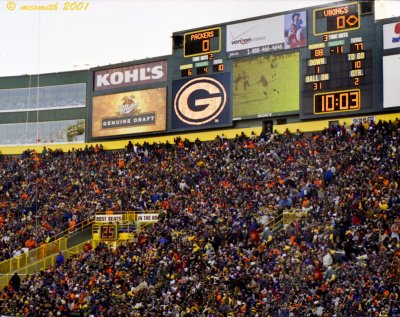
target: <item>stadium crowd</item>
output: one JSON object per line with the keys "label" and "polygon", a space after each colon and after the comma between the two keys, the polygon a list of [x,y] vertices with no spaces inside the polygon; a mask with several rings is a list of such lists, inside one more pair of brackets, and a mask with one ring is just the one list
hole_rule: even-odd
{"label": "stadium crowd", "polygon": [[[134,145],[130,142],[124,151],[105,151],[99,146],[68,152],[46,150],[39,155],[28,151],[20,158],[3,157],[0,167],[1,183],[1,209],[0,228],[2,260],[11,257],[15,251],[33,247],[64,228],[66,223],[83,221],[97,211],[142,210],[159,212],[159,221],[137,235],[133,241],[113,249],[104,244],[86,251],[22,280],[15,278],[0,293],[0,313],[16,316],[245,316],[400,316],[400,244],[399,237],[400,125],[397,119],[392,122],[370,122],[354,125],[333,126],[312,135],[288,131],[282,134],[238,135],[233,140],[220,135],[212,142],[205,142],[176,139],[175,143]],[[305,216],[278,230],[269,226],[269,220],[288,211],[302,212]]]}

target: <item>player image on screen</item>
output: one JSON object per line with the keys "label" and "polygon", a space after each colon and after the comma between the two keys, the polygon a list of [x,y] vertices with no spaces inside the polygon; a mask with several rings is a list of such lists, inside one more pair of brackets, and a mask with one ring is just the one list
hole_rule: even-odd
{"label": "player image on screen", "polygon": [[277,115],[290,112],[295,112],[299,110],[299,52],[292,52],[292,53],[268,55],[261,56],[249,59],[236,61],[234,64],[233,73],[234,92],[233,93],[233,118],[237,120],[242,119],[260,117],[266,115]]}
{"label": "player image on screen", "polygon": [[239,85],[241,85],[243,86],[243,90],[246,91],[249,86],[249,77],[248,73],[244,70],[239,74],[238,74],[234,80],[235,88],[234,86],[235,92],[238,90]]}
{"label": "player image on screen", "polygon": [[[263,93],[266,98],[268,98],[268,91],[269,83],[267,79],[264,75],[261,75],[261,76],[258,82],[256,83],[260,83],[262,85],[263,89]],[[273,88],[273,91],[279,94],[279,90],[275,88]]]}
{"label": "player image on screen", "polygon": [[268,98],[268,96],[267,89],[269,84],[267,78],[263,75],[262,74],[258,82],[259,83],[263,86],[265,90],[263,90],[263,94]]}

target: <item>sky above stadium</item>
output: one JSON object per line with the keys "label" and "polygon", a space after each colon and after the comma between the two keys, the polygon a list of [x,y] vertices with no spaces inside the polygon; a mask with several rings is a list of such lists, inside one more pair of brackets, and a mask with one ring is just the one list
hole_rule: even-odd
{"label": "sky above stadium", "polygon": [[162,0],[86,0],[82,2],[27,0],[0,0],[0,76],[46,73],[81,69],[172,54],[172,33],[185,30],[280,12],[293,10],[338,1],[312,0]]}

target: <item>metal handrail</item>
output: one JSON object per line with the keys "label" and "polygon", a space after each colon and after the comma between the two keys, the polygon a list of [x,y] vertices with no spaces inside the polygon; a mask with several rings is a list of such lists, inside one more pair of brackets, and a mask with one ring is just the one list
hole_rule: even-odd
{"label": "metal handrail", "polygon": [[[26,276],[34,274],[51,266],[54,266],[56,257],[57,257],[57,252],[56,254],[52,254],[46,257],[28,265],[21,268],[16,269],[7,273],[0,275],[0,286],[2,290],[8,284],[10,279],[13,274],[17,273],[22,276]],[[65,259],[67,259],[76,254],[84,250],[85,246],[88,242],[92,243],[92,239],[90,239],[77,245],[73,247],[63,250],[63,254]]]}
{"label": "metal handrail", "polygon": [[[36,262],[41,259],[56,253],[61,250],[65,250],[67,246],[67,239],[72,233],[67,229],[49,239],[49,243],[44,243],[28,252],[24,253],[17,257],[13,257],[4,261],[0,262],[0,274],[5,274],[22,268]],[[73,234],[80,232],[89,227],[93,224],[93,220],[86,220],[79,223],[75,228]]]}
{"label": "metal handrail", "polygon": [[[9,279],[10,275],[16,272],[23,274],[28,271],[32,274],[50,265],[50,263],[54,263],[54,260],[60,250],[64,253],[79,246],[83,246],[90,240],[92,244],[94,240],[93,238],[71,248],[67,249],[67,241],[71,234],[68,230],[64,230],[68,233],[53,241],[42,245],[32,250],[17,257],[11,258],[0,263],[0,276],[0,285],[6,285],[8,281],[4,284],[3,278],[6,277]],[[129,230],[125,240],[126,242],[133,239],[136,234],[141,232],[153,224],[150,223],[144,223],[139,226],[133,226],[132,223],[136,221],[136,213],[126,213],[126,219],[124,222],[123,226],[127,226]],[[83,222],[79,223],[74,234],[82,231],[92,225],[94,229],[98,229],[99,224],[95,224],[94,220],[88,220]]]}
{"label": "metal handrail", "polygon": [[281,213],[279,214],[267,223],[267,227],[274,231],[276,230],[279,224],[283,224],[283,213]]}
{"label": "metal handrail", "polygon": [[51,237],[49,241],[54,241],[66,236],[80,232],[87,228],[93,224],[93,215],[90,219],[86,219],[75,225],[74,230],[73,232],[70,232],[70,228],[64,230]]}

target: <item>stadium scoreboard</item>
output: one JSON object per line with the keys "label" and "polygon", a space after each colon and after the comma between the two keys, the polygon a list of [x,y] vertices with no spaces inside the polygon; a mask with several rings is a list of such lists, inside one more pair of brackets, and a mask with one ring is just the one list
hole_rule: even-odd
{"label": "stadium scoreboard", "polygon": [[375,110],[373,104],[373,56],[376,55],[374,51],[378,45],[374,40],[375,28],[372,15],[361,15],[361,8],[360,3],[354,2],[314,9],[312,13],[312,29],[313,33],[309,38],[307,50],[303,51],[301,64],[302,80],[300,118],[328,117],[371,112]]}
{"label": "stadium scoreboard", "polygon": [[347,115],[361,115],[380,110],[373,100],[375,70],[380,47],[375,38],[377,27],[372,12],[365,12],[362,1],[354,1],[323,5],[251,19],[177,33],[182,39],[181,49],[174,51],[175,65],[172,79],[180,79],[208,75],[220,72],[230,73],[232,77],[232,121],[254,118],[275,117],[298,114],[301,119],[336,117]]}
{"label": "stadium scoreboard", "polygon": [[174,52],[169,69],[172,69],[171,77],[171,113],[170,130],[175,131],[183,131],[215,128],[232,126],[230,98],[230,75],[226,70],[225,59],[223,53],[225,49],[223,40],[225,31],[224,27],[220,25],[173,33],[174,45]]}
{"label": "stadium scoreboard", "polygon": [[[361,116],[381,112],[383,108],[383,57],[382,24],[375,22],[371,2],[354,0],[310,7],[176,32],[172,33],[172,55],[159,57],[93,70],[92,113],[92,118],[105,117],[113,126],[102,127],[100,119],[91,129],[103,132],[89,135],[94,138],[138,134],[152,134],[157,131],[170,132],[220,128],[233,126],[235,121],[270,118],[298,117],[299,121],[313,119],[338,118],[342,116]],[[391,67],[387,74],[386,86],[390,84],[390,74],[395,74],[395,68]],[[397,27],[389,25],[386,29],[396,37]],[[387,104],[397,106],[397,98],[388,99]],[[397,42],[387,44],[396,54]],[[141,126],[133,126],[140,118]],[[131,126],[124,122],[130,118]],[[386,65],[393,59],[388,58]]]}
{"label": "stadium scoreboard", "polygon": [[183,38],[182,53],[184,60],[180,62],[178,74],[180,78],[186,78],[198,75],[206,75],[212,73],[222,72],[225,70],[223,60],[221,55],[222,47],[222,27],[213,27],[211,28],[201,29],[177,35]]}

